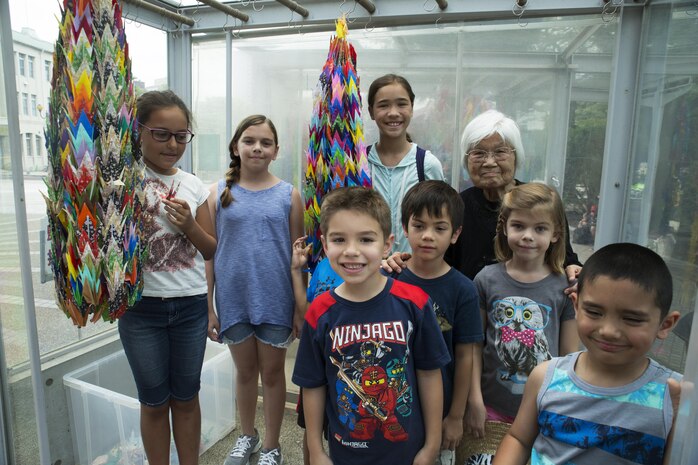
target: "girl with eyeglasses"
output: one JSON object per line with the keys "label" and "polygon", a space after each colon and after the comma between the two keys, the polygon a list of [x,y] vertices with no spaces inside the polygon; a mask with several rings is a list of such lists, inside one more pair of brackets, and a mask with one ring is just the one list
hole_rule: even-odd
{"label": "girl with eyeglasses", "polygon": [[207,288],[204,261],[214,256],[217,243],[207,201],[209,193],[205,185],[196,177],[179,169],[177,164],[194,135],[191,131],[191,114],[185,103],[172,91],[152,91],[141,95],[137,101],[137,115],[139,119],[139,142],[146,168],[145,185],[145,214],[144,234],[148,241],[149,253],[144,269],[144,286],[142,299],[119,319],[119,334],[136,383],[141,409],[140,426],[145,453],[151,465],[169,464],[171,433],[174,438],[180,465],[194,465],[198,463],[201,429],[201,415],[198,397],[208,326]]}
{"label": "girl with eyeglasses", "polygon": [[[564,271],[566,225],[563,204],[557,192],[545,184],[529,183],[515,187],[503,196],[494,244],[496,257],[500,263],[487,266],[476,275],[474,282],[479,294],[480,308],[486,336],[484,346],[476,349],[473,364],[473,380],[466,410],[466,446],[470,451],[456,463],[470,462],[471,456],[494,451],[478,450],[478,445],[493,443],[492,422],[511,424],[521,402],[524,387],[530,371],[543,361],[578,350],[579,344],[572,302],[563,292],[568,284]],[[482,443],[472,440],[471,436],[482,439]]]}

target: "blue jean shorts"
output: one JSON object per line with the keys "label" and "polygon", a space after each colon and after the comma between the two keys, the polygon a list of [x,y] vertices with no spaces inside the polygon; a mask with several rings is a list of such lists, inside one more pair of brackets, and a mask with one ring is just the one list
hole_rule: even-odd
{"label": "blue jean shorts", "polygon": [[187,401],[196,397],[200,389],[200,380],[206,344],[208,321],[207,294],[170,298],[144,297],[119,319],[119,332],[124,349],[136,383],[139,401],[148,406],[158,406],[164,404],[171,398],[182,401]]}
{"label": "blue jean shorts", "polygon": [[261,342],[276,348],[284,349],[289,347],[293,339],[292,334],[292,329],[285,326],[270,324],[253,325],[248,323],[237,323],[224,331],[221,336],[221,341],[226,344],[231,345],[239,344],[243,342],[253,335]]}

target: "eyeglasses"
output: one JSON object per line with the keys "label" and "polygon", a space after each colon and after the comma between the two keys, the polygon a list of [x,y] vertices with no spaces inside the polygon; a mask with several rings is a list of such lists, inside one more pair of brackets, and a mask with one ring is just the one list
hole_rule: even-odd
{"label": "eyeglasses", "polygon": [[173,136],[176,142],[180,144],[187,144],[193,139],[194,135],[193,133],[189,131],[173,132],[165,129],[159,128],[151,128],[141,123],[138,124],[150,131],[151,136],[155,141],[162,142],[168,142]]}
{"label": "eyeglasses", "polygon": [[491,156],[496,161],[503,161],[509,158],[516,150],[508,147],[500,147],[490,151],[479,149],[475,149],[468,152],[468,158],[474,163],[481,163]]}

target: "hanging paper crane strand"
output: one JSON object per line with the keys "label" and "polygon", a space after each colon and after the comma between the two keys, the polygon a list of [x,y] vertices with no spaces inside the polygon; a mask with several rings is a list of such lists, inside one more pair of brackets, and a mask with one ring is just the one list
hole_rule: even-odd
{"label": "hanging paper crane strand", "polygon": [[359,79],[356,72],[356,52],[347,39],[347,25],[345,17],[336,21],[336,34],[331,38],[328,55],[319,77],[318,83],[314,92],[313,112],[310,120],[308,149],[306,153],[306,166],[303,193],[305,201],[304,226],[311,248],[309,266],[312,271],[320,259],[322,249],[319,230],[320,206],[324,195],[337,187],[354,186],[371,187],[371,181],[363,135],[363,123],[361,117],[361,98],[359,90]]}
{"label": "hanging paper crane strand", "polygon": [[134,154],[135,101],[128,53],[120,7],[117,0],[64,0],[61,13],[60,30],[54,53],[52,83],[45,135],[49,164],[46,199],[51,245],[49,258],[54,276],[58,306],[79,326],[102,319],[114,321],[139,299],[143,288],[141,263],[148,251],[141,240],[144,167],[139,153]]}

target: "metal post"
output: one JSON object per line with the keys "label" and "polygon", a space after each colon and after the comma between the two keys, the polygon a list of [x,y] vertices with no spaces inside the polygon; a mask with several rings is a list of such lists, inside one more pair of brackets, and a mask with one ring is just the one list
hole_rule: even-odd
{"label": "metal post", "polygon": [[[28,240],[29,236],[26,212],[19,120],[19,112],[16,86],[12,35],[8,2],[0,0],[0,35],[1,51],[4,74],[4,82],[11,155],[11,164],[20,265],[26,329],[34,406],[36,417],[40,465],[50,465],[49,441],[43,380],[41,369],[41,365],[31,269],[31,260]],[[4,386],[7,379],[4,363],[0,366],[3,370],[2,377]],[[12,440],[10,436],[7,445],[12,455]],[[3,396],[7,394],[7,387],[3,386]],[[4,408],[2,413],[7,413]]]}
{"label": "metal post", "polygon": [[226,113],[225,117],[226,125],[226,138],[224,142],[227,142],[231,140],[233,135],[232,120],[232,103],[233,99],[232,94],[233,89],[232,68],[233,64],[232,53],[232,41],[233,35],[232,31],[226,31],[226,78],[225,82],[226,88],[225,97]]}
{"label": "metal post", "polygon": [[198,0],[199,2],[207,5],[217,10],[226,14],[234,17],[244,22],[249,21],[249,16],[241,11],[231,7],[226,4],[223,4],[215,0]]}
{"label": "metal post", "polygon": [[550,130],[547,143],[544,178],[546,183],[554,187],[559,193],[561,197],[563,193],[569,123],[571,90],[571,71],[567,68],[554,71],[553,84],[553,95],[550,119]]}
{"label": "metal post", "polygon": [[628,178],[628,169],[631,159],[630,152],[633,136],[633,124],[638,83],[639,61],[641,50],[642,27],[644,8],[621,8],[614,51],[609,94],[609,103],[599,203],[595,241],[595,249],[621,240],[623,221],[618,219],[624,217],[626,195],[629,191]]}
{"label": "metal post", "polygon": [[463,98],[463,85],[462,81],[464,60],[463,61],[464,40],[464,32],[457,32],[457,39],[456,77],[455,78],[456,88],[454,113],[455,123],[454,121],[455,132],[453,140],[453,154],[451,166],[451,185],[458,189],[461,179],[463,155],[460,149],[460,144],[462,129],[460,126],[462,120]]}
{"label": "metal post", "polygon": [[[168,71],[168,86],[174,92],[191,108],[192,100],[191,84],[192,80],[191,35],[188,31],[177,30],[168,32],[167,37]],[[181,168],[186,171],[192,172],[192,155],[191,144],[188,144],[184,155],[181,160]]]}
{"label": "metal post", "polygon": [[309,11],[300,5],[296,2],[292,0],[275,0],[279,3],[283,5],[302,16],[303,18],[307,18],[309,15]]}
{"label": "metal post", "polygon": [[195,26],[195,21],[192,19],[169,10],[152,4],[143,0],[122,0],[133,5],[147,10],[172,20],[179,23],[185,24],[191,27]]}

